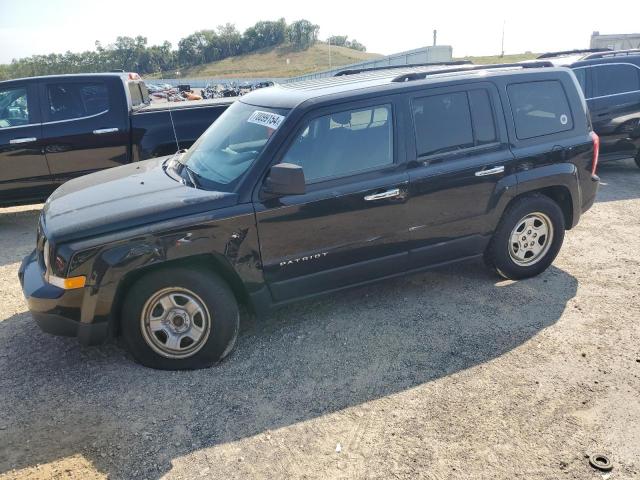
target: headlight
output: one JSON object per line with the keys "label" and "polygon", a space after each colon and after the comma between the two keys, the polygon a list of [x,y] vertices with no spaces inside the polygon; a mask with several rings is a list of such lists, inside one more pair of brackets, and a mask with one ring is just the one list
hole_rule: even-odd
{"label": "headlight", "polygon": [[81,276],[66,278],[62,278],[54,275],[51,270],[50,263],[50,255],[51,255],[49,242],[46,239],[44,246],[44,250],[43,255],[45,267],[45,280],[49,283],[60,288],[67,290],[81,288],[85,286],[86,280],[86,276]]}
{"label": "headlight", "polygon": [[43,255],[45,267],[45,271],[47,275],[50,271],[50,248],[48,240],[46,240],[43,249],[44,247]]}

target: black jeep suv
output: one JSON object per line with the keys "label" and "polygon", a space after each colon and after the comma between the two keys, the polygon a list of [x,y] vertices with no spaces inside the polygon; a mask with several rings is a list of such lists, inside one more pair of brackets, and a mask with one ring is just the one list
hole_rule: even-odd
{"label": "black jeep suv", "polygon": [[135,358],[147,366],[168,369],[208,367],[224,358],[235,344],[239,323],[238,303],[244,303],[258,313],[288,301],[481,256],[505,278],[520,279],[539,274],[552,263],[563,243],[564,235],[593,204],[597,189],[598,140],[591,127],[585,101],[574,74],[567,68],[551,68],[545,63],[525,65],[425,67],[371,71],[257,90],[234,103],[188,151],[95,173],[64,184],[48,199],[38,224],[37,247],[23,262],[19,275],[32,315],[44,331],[78,337],[84,344],[95,344],[113,336],[121,336]]}
{"label": "black jeep suv", "polygon": [[640,49],[628,50],[577,50],[542,54],[539,59],[549,61],[558,66],[567,66],[572,68],[584,92],[593,123],[593,127],[600,139],[600,160],[604,161],[634,158],[636,163],[640,168]]}

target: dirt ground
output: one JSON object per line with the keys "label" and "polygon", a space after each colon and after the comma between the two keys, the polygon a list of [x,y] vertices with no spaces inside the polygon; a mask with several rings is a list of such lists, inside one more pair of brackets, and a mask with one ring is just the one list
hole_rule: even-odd
{"label": "dirt ground", "polygon": [[[478,262],[433,271],[286,307],[261,322],[246,317],[235,353],[219,367],[193,372],[159,372],[136,365],[115,343],[86,349],[73,340],[41,334],[27,312],[16,276],[21,258],[33,248],[38,206],[0,209],[0,478],[55,479],[329,478],[524,479],[640,479],[640,170],[630,161],[601,166],[602,184],[597,204],[568,235],[555,265],[538,278],[517,282],[498,280]],[[609,455],[615,467],[609,475],[593,470],[584,456],[596,451]]]}

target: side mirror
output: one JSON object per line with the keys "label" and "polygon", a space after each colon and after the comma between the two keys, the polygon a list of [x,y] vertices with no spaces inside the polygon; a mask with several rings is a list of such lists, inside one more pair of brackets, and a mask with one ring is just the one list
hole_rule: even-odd
{"label": "side mirror", "polygon": [[286,163],[280,163],[271,167],[269,174],[265,181],[263,192],[270,196],[300,195],[305,193],[305,179],[302,167],[294,164]]}

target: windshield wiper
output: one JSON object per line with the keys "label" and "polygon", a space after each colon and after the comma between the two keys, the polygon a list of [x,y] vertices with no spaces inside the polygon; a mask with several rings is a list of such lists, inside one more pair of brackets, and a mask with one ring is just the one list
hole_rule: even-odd
{"label": "windshield wiper", "polygon": [[183,183],[187,183],[191,186],[196,188],[200,188],[200,183],[197,178],[197,174],[187,165],[180,161],[180,155],[186,152],[186,150],[178,150],[167,162],[165,168],[172,171],[176,176],[180,177],[183,181]]}
{"label": "windshield wiper", "polygon": [[182,170],[186,172],[187,176],[193,187],[198,188],[200,188],[200,183],[197,179],[197,174],[195,174],[188,165],[180,163],[183,166]]}
{"label": "windshield wiper", "polygon": [[166,170],[170,170],[176,174],[176,175],[180,176],[181,168],[177,167],[183,165],[179,160],[179,155],[184,152],[179,150],[170,158],[165,162],[164,167]]}

